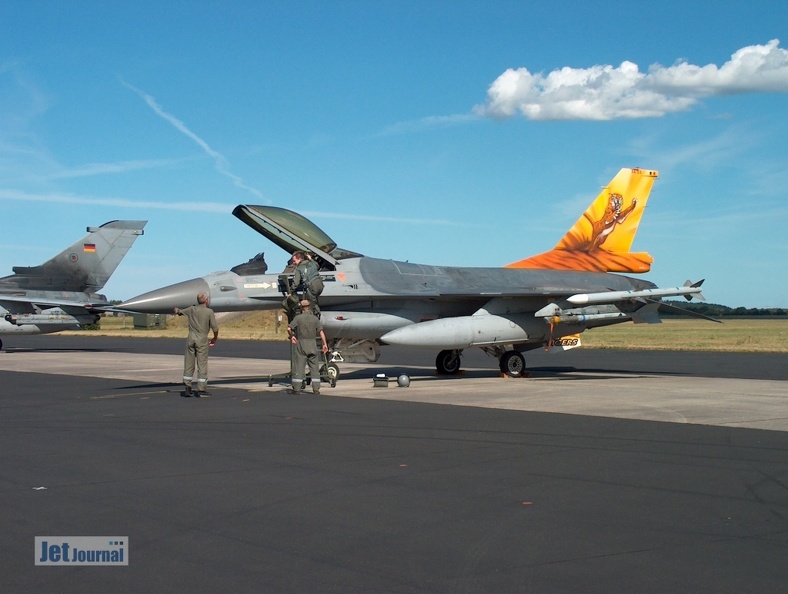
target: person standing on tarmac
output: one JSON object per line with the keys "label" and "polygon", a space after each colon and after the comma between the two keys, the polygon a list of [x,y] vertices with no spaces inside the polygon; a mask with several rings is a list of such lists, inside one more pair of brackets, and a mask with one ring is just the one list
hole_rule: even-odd
{"label": "person standing on tarmac", "polygon": [[303,386],[306,365],[309,364],[312,392],[319,395],[321,382],[320,377],[320,366],[316,341],[318,335],[322,341],[322,353],[328,353],[328,345],[320,319],[311,312],[312,303],[305,299],[300,302],[301,313],[295,316],[288,326],[288,334],[291,342],[292,358],[292,393],[299,394]]}
{"label": "person standing on tarmac", "polygon": [[[197,376],[197,390],[193,393],[198,397],[207,397],[208,359],[209,347],[214,345],[218,338],[218,326],[214,312],[209,306],[210,302],[209,296],[202,291],[197,297],[198,304],[190,306],[184,309],[174,308],[174,314],[187,316],[189,332],[186,343],[184,365],[183,382],[185,386],[185,396],[192,396],[192,383],[196,362]],[[213,338],[209,340],[208,335],[209,331],[213,331]]]}

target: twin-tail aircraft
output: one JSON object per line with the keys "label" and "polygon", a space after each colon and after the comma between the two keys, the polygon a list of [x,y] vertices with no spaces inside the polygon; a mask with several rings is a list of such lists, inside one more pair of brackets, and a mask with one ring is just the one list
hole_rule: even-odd
{"label": "twin-tail aircraft", "polygon": [[12,268],[14,274],[0,279],[0,335],[23,334],[44,334],[67,330],[77,330],[83,325],[92,324],[98,321],[100,313],[111,308],[105,296],[97,293],[102,289],[138,237],[144,233],[143,229],[147,221],[111,221],[99,227],[88,227],[86,236],[39,266],[27,267],[16,266]]}
{"label": "twin-tail aircraft", "polygon": [[[399,345],[437,350],[436,367],[441,375],[460,372],[462,350],[476,346],[498,358],[501,371],[510,376],[521,376],[525,368],[524,352],[542,348],[557,352],[580,345],[580,334],[587,329],[630,321],[637,323],[659,323],[659,310],[679,309],[660,300],[672,296],[703,299],[699,282],[662,289],[650,282],[614,273],[644,273],[651,269],[652,256],[630,250],[657,172],[643,169],[621,169],[553,250],[497,268],[435,266],[368,257],[342,248],[312,222],[292,210],[268,206],[238,205],[232,214],[289,253],[298,250],[311,252],[319,265],[325,288],[319,300],[321,317],[334,361],[375,362],[380,356],[380,345]],[[175,284],[130,299],[117,307],[137,312],[164,313],[196,303],[197,293],[209,292],[213,310],[232,311],[281,308],[287,285],[280,275],[257,274],[244,277],[229,270]]]}

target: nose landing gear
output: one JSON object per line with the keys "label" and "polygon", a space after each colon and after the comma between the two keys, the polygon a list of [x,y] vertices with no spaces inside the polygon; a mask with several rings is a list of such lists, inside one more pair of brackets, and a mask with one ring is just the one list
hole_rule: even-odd
{"label": "nose landing gear", "polygon": [[461,350],[444,350],[439,353],[436,359],[436,369],[438,374],[443,375],[454,375],[459,373],[461,362]]}

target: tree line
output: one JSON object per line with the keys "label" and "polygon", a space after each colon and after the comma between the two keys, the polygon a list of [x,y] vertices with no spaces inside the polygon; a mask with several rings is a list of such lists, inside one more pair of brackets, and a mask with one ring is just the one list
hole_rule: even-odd
{"label": "tree line", "polygon": [[[688,303],[685,301],[665,301],[665,303],[687,310],[713,317],[740,316],[766,316],[770,317],[781,316],[788,316],[788,309],[782,308],[753,308],[737,307],[733,308],[728,306],[718,304],[706,303]],[[662,312],[661,310],[660,315],[664,316],[679,315],[668,311]]]}

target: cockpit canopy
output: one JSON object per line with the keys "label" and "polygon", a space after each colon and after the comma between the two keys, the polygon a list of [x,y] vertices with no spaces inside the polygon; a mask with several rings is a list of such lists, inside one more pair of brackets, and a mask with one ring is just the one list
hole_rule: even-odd
{"label": "cockpit canopy", "polygon": [[312,222],[296,212],[278,207],[254,205],[239,205],[232,211],[234,215],[288,253],[300,250],[312,252],[323,264],[333,268],[340,259],[351,257],[359,257],[359,254],[338,248],[336,243],[324,232]]}

